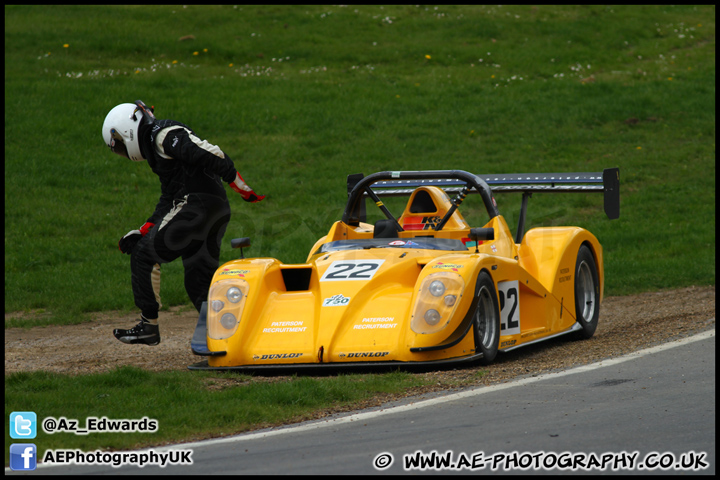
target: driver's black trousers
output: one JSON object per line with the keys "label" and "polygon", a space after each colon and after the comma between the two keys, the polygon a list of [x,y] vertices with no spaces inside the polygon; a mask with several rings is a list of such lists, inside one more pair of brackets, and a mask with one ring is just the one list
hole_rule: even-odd
{"label": "driver's black trousers", "polygon": [[164,217],[161,223],[156,225],[138,243],[131,253],[131,271],[132,289],[136,305],[146,319],[156,319],[160,308],[159,285],[159,265],[181,258],[184,266],[184,280],[186,292],[196,309],[200,311],[202,302],[206,301],[210,284],[215,271],[219,267],[220,244],[230,218],[230,207],[227,199],[212,195],[195,193],[176,200],[171,210]]}

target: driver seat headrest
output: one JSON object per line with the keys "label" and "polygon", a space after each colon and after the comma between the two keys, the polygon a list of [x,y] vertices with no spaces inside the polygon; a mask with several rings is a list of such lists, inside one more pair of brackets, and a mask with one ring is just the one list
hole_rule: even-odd
{"label": "driver seat headrest", "polygon": [[398,238],[398,232],[396,224],[393,220],[387,219],[382,219],[377,221],[374,225],[374,229],[373,238]]}

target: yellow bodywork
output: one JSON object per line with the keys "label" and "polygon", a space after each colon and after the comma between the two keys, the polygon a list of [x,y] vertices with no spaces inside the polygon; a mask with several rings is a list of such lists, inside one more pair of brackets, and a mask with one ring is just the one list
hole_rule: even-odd
{"label": "yellow bodywork", "polygon": [[[501,320],[500,351],[568,331],[575,323],[574,271],[578,250],[583,243],[589,245],[597,265],[601,298],[604,281],[601,245],[592,234],[579,227],[538,228],[528,231],[520,244],[516,244],[503,216],[493,217],[484,227],[494,228],[494,240],[468,242],[470,227],[457,210],[442,230],[429,232],[422,227],[422,220],[442,217],[449,207],[447,195],[437,187],[420,187],[412,195],[422,192],[433,200],[436,210],[427,212],[404,212],[399,221],[406,229],[395,239],[388,239],[389,247],[318,252],[322,245],[339,240],[373,239],[373,225],[361,223],[353,227],[338,220],[312,248],[305,263],[288,265],[273,258],[238,259],[222,265],[212,279],[207,311],[207,347],[210,352],[226,352],[208,357],[208,366],[212,368],[290,364],[329,364],[355,362],[426,362],[466,358],[477,354],[472,325],[476,282],[481,270],[489,273],[500,298]],[[467,245],[461,251],[427,250],[413,247],[413,241],[429,233],[438,238],[461,240]],[[436,298],[428,290],[435,279],[442,279],[447,290]],[[433,324],[425,319],[430,308],[438,313],[429,316]]]}

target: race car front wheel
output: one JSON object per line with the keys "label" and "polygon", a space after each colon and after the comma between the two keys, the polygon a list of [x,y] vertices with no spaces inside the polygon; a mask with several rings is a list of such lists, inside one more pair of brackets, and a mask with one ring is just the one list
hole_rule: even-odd
{"label": "race car front wheel", "polygon": [[575,303],[576,319],[582,328],[578,333],[581,338],[587,339],[592,337],[598,325],[599,311],[599,282],[596,264],[593,256],[590,250],[586,245],[582,245],[579,250],[576,263],[575,272]]}
{"label": "race car front wheel", "polygon": [[474,332],[476,349],[476,353],[483,353],[481,364],[489,364],[494,360],[498,352],[500,333],[500,327],[499,304],[496,289],[491,277],[487,272],[483,271],[478,277],[476,290],[477,292],[477,305],[474,317]]}

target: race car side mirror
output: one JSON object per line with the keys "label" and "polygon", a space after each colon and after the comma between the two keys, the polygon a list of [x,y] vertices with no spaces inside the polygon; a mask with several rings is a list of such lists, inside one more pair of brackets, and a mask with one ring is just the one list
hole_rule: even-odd
{"label": "race car side mirror", "polygon": [[241,250],[241,259],[244,259],[244,254],[243,256],[242,248],[246,248],[251,246],[250,239],[249,237],[243,237],[241,238],[236,238],[231,240],[231,246],[233,249],[238,248],[242,249]]}
{"label": "race car side mirror", "polygon": [[475,254],[479,252],[478,247],[479,241],[484,240],[494,240],[494,228],[470,228],[469,239],[476,241],[476,250]]}
{"label": "race car side mirror", "polygon": [[483,240],[494,240],[494,228],[470,228],[469,238],[476,241]]}

